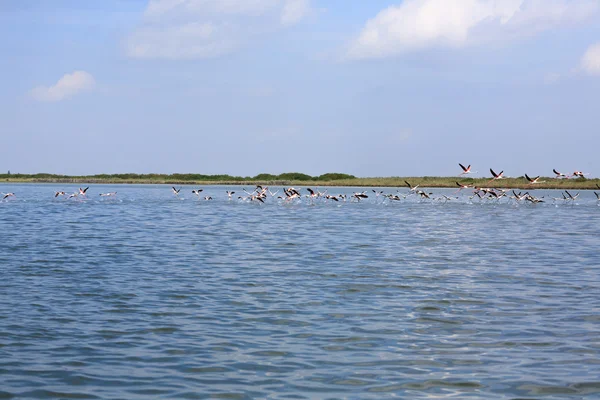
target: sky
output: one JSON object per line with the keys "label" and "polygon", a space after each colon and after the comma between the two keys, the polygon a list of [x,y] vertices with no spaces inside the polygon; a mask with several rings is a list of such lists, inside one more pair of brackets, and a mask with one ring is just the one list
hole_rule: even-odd
{"label": "sky", "polygon": [[490,167],[509,176],[553,176],[552,169],[567,173],[577,170],[600,177],[600,0],[130,0],[14,0],[0,3],[0,172],[78,175],[109,173],[191,173],[253,176],[262,173],[300,172],[315,175],[338,171],[362,177],[397,176],[452,176],[461,173],[458,163],[473,165],[474,177],[490,177]]}

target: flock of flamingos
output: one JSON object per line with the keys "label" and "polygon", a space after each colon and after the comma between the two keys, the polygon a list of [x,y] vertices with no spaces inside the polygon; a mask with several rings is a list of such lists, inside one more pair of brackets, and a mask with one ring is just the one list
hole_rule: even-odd
{"label": "flock of flamingos", "polygon": [[[394,193],[385,193],[381,190],[371,190],[376,201],[400,201],[414,196],[421,201],[441,201],[445,202],[460,198],[455,195],[465,189],[472,189],[468,200],[493,200],[498,201],[503,198],[518,202],[541,203],[551,201],[575,202],[581,193],[571,193],[566,190],[561,193],[561,197],[535,197],[527,191],[526,192],[496,188],[493,184],[489,188],[456,182],[457,190],[450,196],[443,194],[436,196],[432,193],[419,189],[419,185],[413,185],[405,180],[407,191],[398,190]],[[348,201],[359,202],[370,197],[367,191],[336,195],[328,193],[328,189],[322,191],[305,188],[307,193],[302,194],[300,189],[290,187],[272,191],[268,186],[257,185],[255,189],[250,192],[243,188],[243,196],[240,192],[235,197],[236,191],[225,191],[229,201],[265,203],[269,197],[274,198],[283,203],[299,203],[304,197],[311,205],[317,201],[342,202]],[[73,193],[58,190],[54,194],[54,198],[81,200],[88,199],[88,186]],[[575,170],[572,174],[563,174],[554,169],[555,179],[566,179],[584,177],[590,174]],[[492,177],[487,183],[488,185],[505,178],[504,171],[497,173],[490,168]],[[525,174],[527,185],[533,188],[536,184],[545,182],[539,180],[541,176],[531,177]],[[209,201],[214,199],[210,196],[202,196],[203,189],[195,189],[191,191],[200,200]],[[2,202],[9,201],[16,198],[15,192],[0,193]],[[478,171],[472,171],[471,165],[465,166],[459,162],[462,171],[459,176],[476,173]],[[99,197],[110,198],[116,198],[118,192],[99,193]],[[180,199],[181,188],[171,187],[174,196]],[[597,200],[600,205],[600,193],[594,191]],[[600,184],[595,186],[600,190]]]}

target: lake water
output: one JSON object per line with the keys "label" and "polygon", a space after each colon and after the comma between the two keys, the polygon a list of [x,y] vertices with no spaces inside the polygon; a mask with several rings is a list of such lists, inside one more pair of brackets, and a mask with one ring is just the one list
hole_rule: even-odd
{"label": "lake water", "polygon": [[[0,203],[0,398],[54,398],[101,399],[174,398],[283,399],[484,398],[600,398],[600,208],[592,191],[583,191],[577,201],[553,201],[561,192],[535,190],[544,203],[468,199],[470,192],[436,188],[429,192],[459,196],[449,201],[420,201],[415,195],[398,202],[383,202],[368,189],[369,198],[360,202],[316,203],[283,204],[270,197],[265,204],[227,201],[226,189],[242,193],[241,187],[205,186],[202,195],[212,195],[213,201],[198,200],[185,185],[177,199],[168,186],[91,185],[87,200],[54,198],[54,190],[76,191],[77,185],[2,184],[0,190],[17,194]],[[118,190],[117,198],[101,198],[98,193]],[[332,188],[330,193],[353,193],[353,188]]]}

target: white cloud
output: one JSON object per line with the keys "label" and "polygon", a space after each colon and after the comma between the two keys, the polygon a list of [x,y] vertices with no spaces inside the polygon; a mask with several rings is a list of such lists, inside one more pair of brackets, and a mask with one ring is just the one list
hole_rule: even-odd
{"label": "white cloud", "polygon": [[233,27],[223,26],[217,26],[210,22],[191,22],[184,24],[169,26],[162,29],[144,28],[134,33],[130,39],[128,50],[129,55],[133,57],[148,58],[184,59],[195,58],[207,58],[219,56],[237,47],[236,35],[232,32]]}
{"label": "white cloud", "polygon": [[280,20],[282,25],[287,26],[293,25],[297,23],[307,15],[310,11],[310,5],[308,0],[286,0],[282,11]]}
{"label": "white cloud", "polygon": [[310,0],[151,0],[144,14],[142,25],[128,39],[126,45],[127,54],[132,57],[141,58],[190,59],[216,57],[233,51],[260,34],[296,24],[311,12]]}
{"label": "white cloud", "polygon": [[581,66],[584,71],[589,74],[594,75],[600,75],[600,42],[589,47],[585,53],[581,60]]}
{"label": "white cloud", "polygon": [[440,46],[457,48],[495,40],[507,40],[530,35],[562,25],[580,21],[596,13],[599,7],[599,0],[452,0],[405,0],[402,4],[389,7],[367,22],[358,36],[351,44],[348,50],[348,57],[357,59],[385,57],[430,47]]}
{"label": "white cloud", "polygon": [[59,101],[73,96],[83,91],[94,89],[95,84],[95,80],[92,75],[84,71],[75,71],[70,74],[66,74],[54,85],[49,87],[41,86],[34,88],[30,93],[33,98],[39,101],[49,101],[47,102]]}
{"label": "white cloud", "polygon": [[281,0],[151,0],[145,12],[145,17],[159,18],[171,13],[178,13],[183,12],[198,15],[217,15],[222,14],[255,15],[260,15],[272,8],[280,5]]}

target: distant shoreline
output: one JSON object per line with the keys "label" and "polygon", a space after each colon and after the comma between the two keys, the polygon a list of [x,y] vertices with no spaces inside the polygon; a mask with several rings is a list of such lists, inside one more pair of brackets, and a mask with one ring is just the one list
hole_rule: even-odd
{"label": "distant shoreline", "polygon": [[[191,175],[163,175],[151,174],[132,178],[121,175],[67,176],[56,176],[44,174],[31,175],[15,174],[0,175],[0,184],[11,183],[40,183],[73,184],[158,184],[185,185],[230,185],[234,186],[253,185],[276,186],[310,186],[317,187],[321,186],[344,187],[407,187],[405,180],[412,185],[434,188],[459,188],[456,182],[478,187],[491,187],[513,189],[552,189],[567,190],[571,189],[590,190],[600,190],[600,179],[588,179],[584,178],[570,179],[540,178],[540,183],[531,184],[523,177],[509,178],[493,181],[488,178],[440,177],[398,177],[352,178],[328,179],[306,176],[306,179],[259,179],[249,178],[217,179],[199,179],[187,178]],[[329,174],[333,175],[344,175],[342,174]]]}

